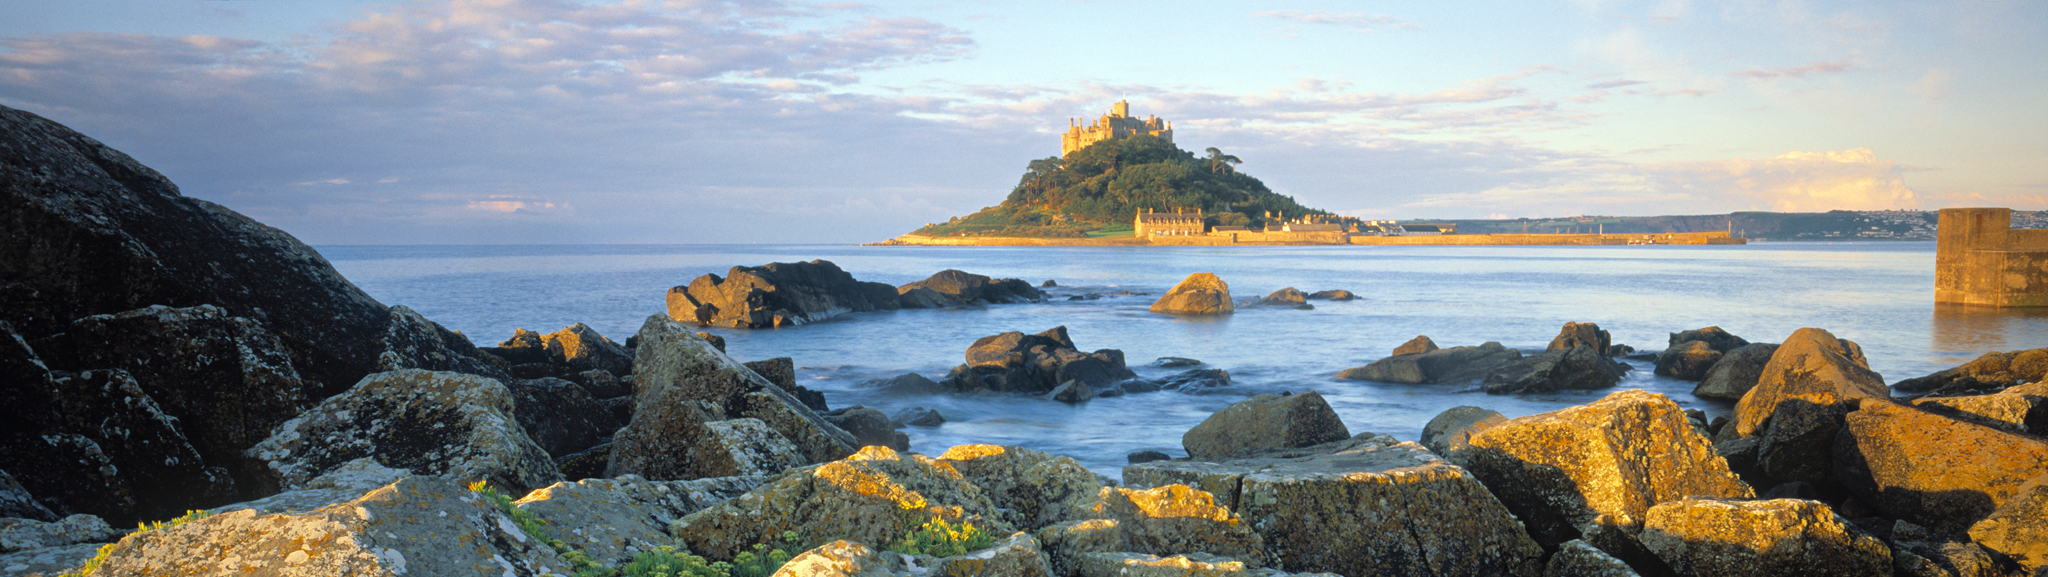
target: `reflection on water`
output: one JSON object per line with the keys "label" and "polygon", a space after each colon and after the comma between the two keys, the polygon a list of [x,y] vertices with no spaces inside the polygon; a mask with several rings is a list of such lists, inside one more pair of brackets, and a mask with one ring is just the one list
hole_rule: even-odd
{"label": "reflection on water", "polygon": [[2000,308],[1943,303],[1933,305],[1929,350],[1951,364],[1960,364],[1988,352],[2039,348],[2048,345],[2048,308]]}

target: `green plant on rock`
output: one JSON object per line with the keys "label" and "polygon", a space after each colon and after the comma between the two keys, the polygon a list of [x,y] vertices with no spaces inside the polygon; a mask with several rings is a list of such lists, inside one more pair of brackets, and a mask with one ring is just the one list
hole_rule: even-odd
{"label": "green plant on rock", "polygon": [[889,551],[909,555],[929,555],[937,557],[955,556],[991,547],[995,541],[994,536],[970,522],[963,522],[956,527],[943,518],[934,517],[890,546]]}
{"label": "green plant on rock", "polygon": [[[147,524],[138,523],[137,529],[131,535],[175,527],[212,516],[213,512],[206,510],[188,510],[185,514],[168,521],[147,523]],[[87,561],[76,571],[60,575],[60,577],[83,577],[93,574],[106,561],[119,542],[104,545],[98,549],[95,556]]]}
{"label": "green plant on rock", "polygon": [[512,498],[496,490],[485,481],[477,481],[467,485],[469,490],[484,498],[502,513],[508,516],[521,531],[547,545],[569,564],[577,577],[612,577],[615,573],[588,556],[585,552],[575,549],[562,540],[552,538],[543,527],[548,522],[528,511],[515,506]]}
{"label": "green plant on rock", "polygon": [[664,545],[653,551],[640,553],[620,569],[620,574],[626,577],[726,577],[732,573],[732,565],[725,563],[707,563],[705,559]]}

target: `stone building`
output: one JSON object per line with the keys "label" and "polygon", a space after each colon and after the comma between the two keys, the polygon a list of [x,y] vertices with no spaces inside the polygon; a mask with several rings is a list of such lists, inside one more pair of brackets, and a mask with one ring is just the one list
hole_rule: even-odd
{"label": "stone building", "polygon": [[1935,291],[1935,302],[2004,307],[2048,307],[2048,230],[2010,229],[2011,210],[2006,208],[1941,209],[1938,216]]}
{"label": "stone building", "polygon": [[1148,209],[1140,209],[1134,221],[1134,236],[1141,238],[1160,236],[1178,236],[1201,235],[1206,232],[1202,213],[1199,209],[1191,213],[1177,211],[1173,213],[1156,213]]}
{"label": "stone building", "polygon": [[1121,100],[1114,104],[1111,112],[1102,116],[1090,125],[1083,127],[1078,119],[1070,119],[1070,129],[1062,136],[1062,156],[1069,155],[1096,142],[1117,138],[1123,138],[1144,134],[1161,138],[1172,143],[1172,130],[1170,122],[1152,116],[1142,120],[1130,116],[1128,103]]}

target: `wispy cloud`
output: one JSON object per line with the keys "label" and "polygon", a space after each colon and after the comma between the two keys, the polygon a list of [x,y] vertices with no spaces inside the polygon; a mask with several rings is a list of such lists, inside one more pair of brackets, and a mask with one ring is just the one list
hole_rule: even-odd
{"label": "wispy cloud", "polygon": [[1731,76],[1741,76],[1762,79],[1787,78],[1804,78],[1809,76],[1845,72],[1855,68],[1849,60],[1837,60],[1818,62],[1801,66],[1765,69],[1758,68],[1730,73]]}
{"label": "wispy cloud", "polygon": [[1397,29],[1420,30],[1419,26],[1401,19],[1383,14],[1372,14],[1352,12],[1342,13],[1319,10],[1313,11],[1289,10],[1276,10],[1251,13],[1253,17],[1281,20],[1301,24],[1331,26],[1342,28],[1349,32],[1372,33],[1385,29]]}

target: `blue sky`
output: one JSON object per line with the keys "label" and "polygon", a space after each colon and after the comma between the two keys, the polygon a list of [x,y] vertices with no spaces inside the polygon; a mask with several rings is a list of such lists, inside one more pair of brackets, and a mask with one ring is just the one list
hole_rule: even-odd
{"label": "blue sky", "polygon": [[216,201],[315,243],[559,243],[856,242],[878,240],[1001,201],[1029,160],[1054,155],[1068,119],[1095,117],[1124,97],[1136,113],[1171,119],[1183,149],[1218,147],[1245,160],[1242,169],[1307,205],[1369,218],[1462,218],[2000,206],[2048,208],[2048,4],[2002,0],[1900,3],[1619,1],[1451,3],[1277,2],[880,2],[471,0],[414,2],[238,0],[0,0],[0,102],[69,124],[165,172],[189,195]]}

